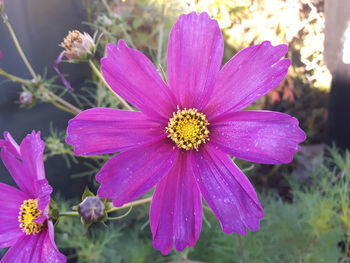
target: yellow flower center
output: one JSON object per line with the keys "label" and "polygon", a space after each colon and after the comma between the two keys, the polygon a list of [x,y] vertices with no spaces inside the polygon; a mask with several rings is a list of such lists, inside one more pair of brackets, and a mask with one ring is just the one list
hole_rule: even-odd
{"label": "yellow flower center", "polygon": [[198,110],[193,108],[189,109],[185,109],[181,110],[180,109],[176,112],[173,113],[173,117],[169,119],[168,124],[166,128],[166,133],[168,133],[168,137],[172,139],[176,144],[179,148],[187,150],[198,149],[200,145],[206,143],[209,139],[209,132],[208,127],[209,123],[206,118],[205,114],[198,112]]}
{"label": "yellow flower center", "polygon": [[40,233],[44,226],[44,224],[39,224],[33,221],[36,219],[41,215],[41,211],[38,207],[38,200],[36,199],[29,199],[24,201],[20,208],[18,220],[20,224],[21,225],[19,225],[23,232],[27,234],[27,235],[34,234],[34,235]]}

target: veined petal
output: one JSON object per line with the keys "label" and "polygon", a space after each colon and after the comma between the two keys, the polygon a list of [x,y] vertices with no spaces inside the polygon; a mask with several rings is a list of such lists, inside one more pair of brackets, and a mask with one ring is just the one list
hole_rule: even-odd
{"label": "veined petal", "polygon": [[1,261],[1,263],[34,263],[66,263],[66,258],[58,251],[53,239],[53,227],[51,222],[49,220],[48,224],[48,228],[43,231],[39,234],[35,235],[25,235],[18,239],[16,243],[10,248]]}
{"label": "veined petal", "polygon": [[20,208],[24,200],[30,199],[29,196],[23,192],[11,186],[4,184],[0,183],[0,209],[1,213],[0,220],[0,248],[12,246],[16,241],[19,238],[24,234],[20,228],[18,219]]}
{"label": "veined petal", "polygon": [[29,183],[26,177],[26,171],[24,170],[22,162],[16,157],[10,149],[6,147],[2,147],[0,153],[1,159],[7,169],[19,188],[28,193],[30,192],[29,190],[32,185],[33,184]]}
{"label": "veined petal", "polygon": [[164,254],[168,254],[174,245],[177,250],[182,250],[187,246],[194,246],[198,239],[201,230],[202,220],[202,207],[201,196],[197,185],[194,179],[188,158],[188,153],[180,153],[176,164],[169,173],[156,187],[152,200],[150,212],[150,222],[153,235],[153,244],[154,248],[158,249]]}
{"label": "veined petal", "polygon": [[51,187],[46,179],[41,179],[43,180],[38,180],[34,182],[36,194],[37,194],[38,202],[38,207],[42,212],[41,216],[36,219],[35,222],[40,223],[38,224],[42,223],[49,218],[48,211],[46,208],[48,207],[51,200],[51,194],[53,190],[53,188]]}
{"label": "veined petal", "polygon": [[259,229],[260,224],[260,220],[264,215],[263,211],[253,187],[247,178],[233,162],[226,155],[207,144],[203,149],[198,152],[192,152],[192,163],[194,173],[201,192],[208,205],[212,210],[221,223],[222,229],[225,233],[237,233],[242,235],[246,235],[246,228],[255,231]]}
{"label": "veined petal", "polygon": [[9,132],[4,132],[3,137],[4,135],[4,140],[0,140],[0,148],[2,147],[6,147],[8,151],[10,151],[16,158],[20,158],[20,148],[19,146],[13,138]]}
{"label": "veined petal", "polygon": [[223,53],[224,45],[220,29],[216,20],[211,20],[207,13],[202,13],[199,15],[194,12],[186,15],[181,15],[171,30],[169,41],[167,59],[167,71],[170,88],[176,96],[178,101],[178,105],[182,108],[196,108],[200,110],[207,104],[214,87],[215,81],[221,66]]}
{"label": "veined petal", "polygon": [[164,124],[150,120],[142,112],[130,111],[125,111],[116,109],[104,108],[95,108],[84,111],[69,121],[67,132],[67,137],[66,142],[74,147],[74,153],[77,155],[91,155],[113,153],[131,148],[148,142],[160,137],[165,136],[164,128]]}
{"label": "veined petal", "polygon": [[208,115],[210,120],[217,116],[227,112],[238,111],[248,106],[273,89],[283,80],[287,73],[291,62],[289,59],[280,59],[284,57],[288,49],[286,45],[272,46],[267,40],[263,43],[243,49],[228,62],[224,65],[219,74],[213,93],[205,111]]}
{"label": "veined petal", "polygon": [[45,235],[43,239],[43,243],[41,249],[41,262],[44,263],[65,263],[66,261],[66,257],[58,250],[54,240],[54,227],[52,221],[48,221],[48,227],[46,231]]}
{"label": "veined petal", "polygon": [[126,203],[134,200],[144,194],[154,186],[170,170],[176,161],[179,150],[166,140],[162,140],[157,142],[156,142],[126,151],[111,158],[102,168],[96,176],[96,179],[101,185],[98,191],[98,195],[103,198],[109,198],[113,200],[114,206],[121,206]]}
{"label": "veined petal", "polygon": [[305,133],[299,128],[297,119],[286,114],[276,112],[264,111],[242,111],[231,113],[224,115],[218,119],[212,124],[210,137],[212,142],[224,152],[241,159],[259,163],[272,164],[288,163],[292,161],[294,153],[299,150],[298,144],[306,139]]}
{"label": "veined petal", "polygon": [[150,60],[139,51],[129,48],[124,41],[120,40],[117,45],[111,44],[107,44],[107,56],[101,60],[103,75],[110,86],[114,91],[150,117],[159,120],[167,120],[176,107],[173,95],[162,79],[160,74],[155,68]]}
{"label": "veined petal", "polygon": [[[2,257],[1,263],[14,263],[12,262],[21,263],[31,263],[32,261],[32,257],[35,256],[36,247],[42,236],[43,235],[40,234],[36,235],[24,235],[18,239],[15,243],[7,252],[3,258]],[[40,263],[44,263],[42,262],[37,262]]]}

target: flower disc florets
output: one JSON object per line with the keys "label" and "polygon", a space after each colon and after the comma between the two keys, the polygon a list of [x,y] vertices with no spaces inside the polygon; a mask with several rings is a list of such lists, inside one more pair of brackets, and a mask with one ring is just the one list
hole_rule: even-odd
{"label": "flower disc florets", "polygon": [[208,122],[205,114],[198,112],[198,110],[193,108],[189,109],[186,108],[173,113],[173,117],[169,119],[168,125],[166,128],[166,133],[168,133],[168,137],[172,139],[176,144],[179,148],[187,150],[198,149],[200,145],[206,143],[209,139],[209,132],[208,128],[209,122]]}
{"label": "flower disc florets", "polygon": [[39,224],[33,221],[36,219],[41,215],[41,211],[38,207],[38,200],[36,199],[29,199],[24,201],[20,208],[18,220],[20,223],[20,227],[24,233],[28,235],[33,234],[37,234],[41,232],[44,226],[44,224]]}

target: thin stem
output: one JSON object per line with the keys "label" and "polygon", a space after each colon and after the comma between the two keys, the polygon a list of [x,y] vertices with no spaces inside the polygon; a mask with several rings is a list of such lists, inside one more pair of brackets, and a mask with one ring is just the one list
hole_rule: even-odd
{"label": "thin stem", "polygon": [[59,216],[79,216],[81,215],[77,212],[59,212]]}
{"label": "thin stem", "polygon": [[9,79],[13,81],[18,82],[26,86],[29,86],[31,83],[28,81],[19,77],[13,75],[9,73],[8,73],[2,69],[0,67],[0,75],[2,75]]}
{"label": "thin stem", "polygon": [[243,263],[248,263],[244,249],[243,241],[241,236],[237,234],[237,236],[239,243],[240,251],[242,262]]}
{"label": "thin stem", "polygon": [[24,63],[29,71],[35,80],[37,77],[37,76],[33,68],[29,62],[18,40],[14,30],[12,26],[9,21],[7,16],[3,14],[2,17],[4,21],[4,22],[7,27],[15,45]]}
{"label": "thin stem", "polygon": [[62,105],[53,100],[50,100],[51,103],[56,107],[64,111],[71,113],[71,114],[76,115],[77,113]]}
{"label": "thin stem", "polygon": [[132,202],[122,205],[124,206],[118,207],[113,207],[107,211],[108,213],[121,210],[129,207],[132,207],[147,203],[149,203],[152,199],[152,197],[148,197],[150,198],[146,198]]}
{"label": "thin stem", "polygon": [[[19,42],[14,30],[7,17],[6,14],[2,14],[2,19],[3,17],[4,22],[7,27],[15,45],[19,53],[19,54],[27,68],[35,80],[36,78],[37,80],[37,76],[33,68],[27,58]],[[53,99],[49,101],[55,106],[63,110],[71,113],[76,115],[77,114],[81,112],[81,110],[77,108],[68,102],[53,93],[46,88],[42,87],[46,92],[46,93]],[[20,83],[27,86],[29,86],[32,84],[30,82],[21,78],[12,75],[2,70],[0,70],[0,74],[12,80]],[[61,104],[63,105],[59,105],[56,101]]]}
{"label": "thin stem", "polygon": [[133,206],[130,206],[129,210],[124,214],[120,216],[114,217],[109,217],[108,215],[107,219],[110,220],[119,220],[125,217],[130,214],[130,213],[132,210]]}
{"label": "thin stem", "polygon": [[132,107],[122,98],[111,89],[111,88],[105,80],[99,69],[96,66],[91,60],[89,60],[89,64],[94,73],[96,74],[99,79],[103,82],[106,87],[110,89],[110,90],[117,98],[123,106],[127,109],[131,111],[133,111]]}
{"label": "thin stem", "polygon": [[157,64],[160,65],[161,65],[162,52],[163,42],[163,37],[164,27],[163,23],[159,25],[159,35],[158,40],[157,57]]}
{"label": "thin stem", "polygon": [[52,92],[45,88],[43,88],[51,98],[56,101],[63,105],[71,111],[68,112],[70,112],[75,115],[76,115],[82,112],[82,111],[70,103],[58,96]]}

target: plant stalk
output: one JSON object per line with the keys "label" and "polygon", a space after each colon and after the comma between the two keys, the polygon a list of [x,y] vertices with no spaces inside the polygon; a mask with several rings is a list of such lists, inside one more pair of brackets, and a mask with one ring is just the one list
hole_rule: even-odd
{"label": "plant stalk", "polygon": [[122,98],[111,89],[111,88],[105,80],[103,76],[100,71],[93,62],[92,60],[89,60],[89,64],[94,73],[96,74],[99,79],[103,82],[106,87],[110,89],[110,90],[117,98],[124,107],[125,108],[128,110],[133,111],[132,107]]}

